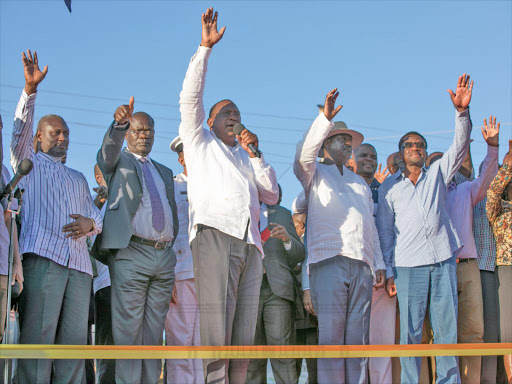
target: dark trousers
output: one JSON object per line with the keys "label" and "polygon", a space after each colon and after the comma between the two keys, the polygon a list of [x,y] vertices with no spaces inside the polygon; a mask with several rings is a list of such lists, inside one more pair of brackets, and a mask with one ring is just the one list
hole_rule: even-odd
{"label": "dark trousers", "polygon": [[[311,328],[299,329],[296,330],[296,336],[295,345],[318,345],[318,330],[315,326],[315,328]],[[307,384],[317,384],[317,359],[305,359],[307,368],[308,376]],[[303,358],[297,359],[296,360],[297,377],[300,377],[301,372],[302,368],[302,364]]]}
{"label": "dark trousers", "polygon": [[[94,298],[95,310],[95,345],[114,345],[112,330],[111,307],[111,287],[109,286],[97,291]],[[99,384],[115,384],[115,367],[116,361],[112,359],[96,359],[96,382]]]}

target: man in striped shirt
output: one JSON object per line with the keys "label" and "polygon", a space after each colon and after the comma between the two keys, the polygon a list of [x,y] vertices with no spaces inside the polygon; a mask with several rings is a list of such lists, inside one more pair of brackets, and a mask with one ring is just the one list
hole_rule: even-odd
{"label": "man in striped shirt", "polygon": [[[449,91],[456,113],[455,141],[441,159],[429,168],[425,168],[427,144],[425,138],[417,132],[406,133],[399,142],[399,155],[404,161],[404,168],[385,180],[379,189],[379,200],[377,218],[377,225],[386,268],[386,289],[390,297],[397,295],[400,309],[400,344],[417,344],[421,342],[423,324],[428,304],[430,302],[430,319],[435,336],[435,343],[457,343],[457,282],[455,256],[462,246],[446,208],[448,187],[464,159],[469,146],[471,123],[468,106],[471,99],[473,83],[469,81],[469,76],[464,75],[459,77],[456,93]],[[436,357],[437,381],[447,383],[459,383],[460,379],[456,357]],[[401,381],[405,383],[419,383],[421,357],[402,357]]]}
{"label": "man in striped shirt", "polygon": [[[32,172],[20,180],[20,188],[25,189],[24,204],[21,214],[20,252],[25,256],[23,264],[25,277],[24,292],[20,305],[22,315],[20,344],[87,344],[87,325],[92,276],[92,269],[85,237],[101,232],[102,222],[98,209],[94,206],[84,174],[63,165],[60,159],[66,154],[69,142],[69,128],[62,117],[55,115],[46,115],[39,121],[37,129],[38,153],[34,152],[32,131],[37,87],[47,75],[47,67],[40,71],[36,52],[27,51],[22,58],[25,76],[25,86],[16,110],[11,145],[11,163],[15,173],[22,159],[30,158],[34,164]],[[21,359],[19,363],[19,383],[50,383],[51,360],[31,360]],[[55,360],[53,383],[80,383],[83,375],[84,360]]]}

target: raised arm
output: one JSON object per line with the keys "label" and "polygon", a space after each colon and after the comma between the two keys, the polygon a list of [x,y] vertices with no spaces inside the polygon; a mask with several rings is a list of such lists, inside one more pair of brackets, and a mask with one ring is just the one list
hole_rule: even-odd
{"label": "raised arm", "polygon": [[134,109],[134,97],[132,96],[129,101],[129,105],[122,105],[117,108],[114,114],[114,121],[110,126],[104,137],[102,145],[97,155],[97,163],[108,184],[111,176],[114,174],[116,168],[119,160],[122,147],[125,137],[126,132],[129,127],[129,123]]}
{"label": "raised arm", "polygon": [[456,109],[455,128],[454,142],[438,163],[439,163],[439,169],[447,186],[451,182],[454,176],[462,164],[466,156],[469,146],[470,137],[472,126],[469,113],[469,105],[472,95],[473,81],[470,81],[470,75],[463,74],[458,80],[456,91],[448,90],[453,104]]}
{"label": "raised arm", "polygon": [[498,170],[498,157],[499,133],[500,123],[496,123],[496,117],[490,116],[488,125],[486,119],[484,119],[484,126],[481,128],[483,137],[487,144],[487,154],[483,163],[481,172],[479,177],[469,182],[472,202],[473,206],[485,198],[488,189],[493,179],[496,175]]}
{"label": "raised arm", "polygon": [[309,190],[312,179],[316,170],[318,153],[322,147],[323,142],[328,135],[334,124],[332,120],[341,109],[341,105],[335,108],[335,103],[339,93],[336,88],[327,94],[324,106],[324,114],[319,114],[308,131],[305,134],[303,140],[297,144],[296,154],[294,164],[294,172],[298,179],[301,183],[307,195]]}
{"label": "raised arm", "polygon": [[506,187],[512,180],[512,140],[509,140],[509,150],[503,161],[503,166],[499,169],[498,173],[492,182],[487,192],[487,200],[486,209],[488,218],[492,227],[502,212],[502,195]]}
{"label": "raised arm", "polygon": [[33,123],[36,94],[38,85],[43,81],[48,71],[48,66],[44,67],[43,71],[39,70],[37,51],[32,55],[31,51],[27,49],[27,54],[22,53],[22,61],[24,68],[25,86],[15,111],[15,116],[10,148],[11,152],[11,164],[16,174],[19,163],[26,158],[32,158],[34,153],[33,148]]}
{"label": "raised arm", "polygon": [[217,28],[218,12],[213,13],[213,8],[209,8],[201,17],[202,29],[202,36],[201,45],[190,61],[189,66],[184,79],[182,91],[180,94],[180,103],[181,121],[179,129],[179,136],[183,141],[185,147],[192,148],[200,144],[203,139],[203,129],[202,125],[205,117],[203,98],[208,59],[211,53],[211,48],[221,40],[226,28],[224,26],[219,32]]}

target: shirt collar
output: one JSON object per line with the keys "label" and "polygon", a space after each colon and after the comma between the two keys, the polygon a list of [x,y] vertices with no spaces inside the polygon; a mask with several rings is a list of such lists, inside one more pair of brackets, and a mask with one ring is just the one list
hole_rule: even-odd
{"label": "shirt collar", "polygon": [[[400,171],[396,172],[395,177],[397,179],[401,177],[402,177],[402,181],[405,177],[405,176],[402,170],[398,170]],[[420,174],[420,179],[421,177],[421,175],[427,172],[428,168],[427,168],[424,166],[422,166],[422,174]],[[419,178],[418,179],[419,181]]]}
{"label": "shirt collar", "polygon": [[[143,156],[137,154],[132,152],[127,148],[125,148],[125,151],[131,154],[138,160],[140,160]],[[152,164],[151,157],[150,159],[149,153],[145,158],[148,162],[148,163]]]}
{"label": "shirt collar", "polygon": [[35,155],[38,155],[43,159],[50,162],[55,163],[61,163],[61,157],[55,157],[47,154],[41,151],[40,151]]}

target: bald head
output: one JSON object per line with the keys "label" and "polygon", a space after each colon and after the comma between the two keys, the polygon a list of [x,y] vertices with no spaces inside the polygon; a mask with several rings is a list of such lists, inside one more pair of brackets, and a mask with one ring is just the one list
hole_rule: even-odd
{"label": "bald head", "polygon": [[150,153],[154,142],[154,120],[150,115],[144,112],[135,112],[130,119],[130,125],[125,137],[126,137],[128,149],[133,153],[145,157]]}

